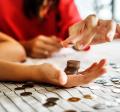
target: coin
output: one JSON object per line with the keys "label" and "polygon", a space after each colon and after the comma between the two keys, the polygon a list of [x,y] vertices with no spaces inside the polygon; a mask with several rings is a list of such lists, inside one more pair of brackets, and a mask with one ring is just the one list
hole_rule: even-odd
{"label": "coin", "polygon": [[104,109],[106,108],[105,104],[97,104],[92,107],[97,110]]}
{"label": "coin", "polygon": [[88,99],[93,99],[93,97],[91,95],[87,94],[83,96],[83,98]]}
{"label": "coin", "polygon": [[72,67],[79,68],[80,66],[80,61],[74,60],[68,60],[67,62],[67,66],[70,67],[71,67],[74,68]]}
{"label": "coin", "polygon": [[118,82],[112,82],[115,84],[120,85],[120,81],[116,81]]}
{"label": "coin", "polygon": [[54,102],[47,102],[42,105],[46,107],[51,107],[56,105],[56,103]]}
{"label": "coin", "polygon": [[116,88],[114,88],[113,87],[112,92],[116,93],[120,93],[120,89]]}
{"label": "coin", "polygon": [[71,102],[77,102],[81,100],[80,98],[76,97],[71,97],[73,98],[69,98],[68,101]]}
{"label": "coin", "polygon": [[13,90],[24,90],[26,88],[22,87],[17,87]]}
{"label": "coin", "polygon": [[64,72],[68,75],[73,74],[77,74],[80,67],[80,61],[74,60],[68,60],[67,62],[67,66],[64,71],[66,71]]}
{"label": "coin", "polygon": [[120,89],[120,85],[115,85],[113,86]]}
{"label": "coin", "polygon": [[111,80],[113,82],[119,82],[120,80],[120,79],[116,77],[112,77]]}
{"label": "coin", "polygon": [[29,96],[33,94],[30,92],[24,92],[19,95],[24,96]]}
{"label": "coin", "polygon": [[33,88],[34,86],[34,82],[27,82],[23,85],[22,86],[22,87],[29,88]]}
{"label": "coin", "polygon": [[112,66],[117,64],[113,63],[109,63],[109,65],[110,65]]}
{"label": "coin", "polygon": [[114,85],[110,82],[108,82],[102,85],[106,86],[112,86]]}
{"label": "coin", "polygon": [[29,84],[25,84],[21,87],[28,88],[33,88],[35,86],[31,83],[27,83]]}
{"label": "coin", "polygon": [[116,65],[117,66],[112,66],[113,69],[119,69],[120,67],[120,66]]}
{"label": "coin", "polygon": [[66,67],[65,72],[67,75],[73,74],[77,74],[78,73],[78,69],[76,68],[67,68]]}
{"label": "coin", "polygon": [[101,80],[96,80],[95,83],[100,84],[104,84],[108,82],[103,79],[99,79]]}
{"label": "coin", "polygon": [[46,100],[49,102],[57,102],[55,101],[59,100],[59,98],[53,97],[49,98]]}

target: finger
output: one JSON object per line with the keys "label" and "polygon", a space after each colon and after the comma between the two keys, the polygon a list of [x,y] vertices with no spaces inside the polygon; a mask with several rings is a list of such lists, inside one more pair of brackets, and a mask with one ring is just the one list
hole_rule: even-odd
{"label": "finger", "polygon": [[117,24],[116,33],[119,33],[120,35],[120,24]]}
{"label": "finger", "polygon": [[117,24],[116,31],[115,38],[119,38],[120,36],[120,24]]}
{"label": "finger", "polygon": [[106,63],[106,59],[102,59],[98,64],[98,68],[97,66],[98,69],[106,65],[107,61]]}
{"label": "finger", "polygon": [[60,74],[58,78],[59,81],[59,85],[65,85],[67,82],[68,78],[66,74],[64,73],[66,72],[60,72]]}
{"label": "finger", "polygon": [[48,51],[49,53],[50,55],[50,53],[53,54],[51,53],[56,52],[60,50],[61,49],[53,45],[45,43],[42,41],[37,41],[36,44],[35,50],[36,48],[38,52],[39,49],[39,51],[44,50],[41,52]]}
{"label": "finger", "polygon": [[97,19],[96,15],[92,15],[88,16],[85,20],[85,24],[86,22],[87,29],[92,29],[97,26],[98,22],[98,17]]}
{"label": "finger", "polygon": [[67,82],[68,77],[67,76],[64,72],[56,71],[58,72],[54,73],[53,72],[54,76],[47,78],[50,80],[46,80],[46,82],[52,84],[56,85],[61,86],[65,85]]}
{"label": "finger", "polygon": [[56,52],[60,50],[61,49],[57,47],[49,44],[43,43],[42,43],[40,47],[41,50],[41,48],[45,51],[47,51],[52,54],[54,52]]}
{"label": "finger", "polygon": [[83,33],[85,34],[81,35],[83,36],[81,40],[75,43],[75,45],[74,45],[77,50],[83,50],[84,49],[91,44],[92,41],[96,34],[96,30],[94,28],[91,33],[91,30],[85,30],[87,31]]}
{"label": "finger", "polygon": [[58,40],[54,38],[47,37],[43,36],[37,37],[41,40],[39,41],[42,41],[47,44],[49,44],[55,46],[59,48],[61,48],[61,45],[59,39]]}
{"label": "finger", "polygon": [[104,59],[100,60],[101,61],[97,64],[94,65],[96,66],[92,66],[92,69],[89,69],[89,72],[92,72],[93,70],[93,72],[98,70],[104,67],[106,63],[106,61],[107,60]]}
{"label": "finger", "polygon": [[106,42],[106,38],[105,34],[99,34],[97,33],[91,43],[92,44],[98,44]]}
{"label": "finger", "polygon": [[89,83],[95,79],[99,77],[107,71],[105,69],[101,69],[98,71],[93,71],[95,72],[91,74],[81,75],[83,74],[73,75],[69,75],[68,78],[67,83],[64,85],[63,86],[68,88],[77,86],[81,86]]}
{"label": "finger", "polygon": [[42,59],[50,57],[49,55],[45,55],[41,53],[35,53],[30,56],[33,58],[41,58]]}
{"label": "finger", "polygon": [[74,36],[71,36],[69,37],[65,40],[61,42],[62,46],[64,47],[68,47],[68,45],[72,43],[73,37]]}
{"label": "finger", "polygon": [[115,35],[116,29],[116,25],[117,27],[116,23],[117,22],[115,22],[111,20],[112,21],[108,21],[107,29],[106,36],[106,40],[110,42],[111,41],[112,41]]}
{"label": "finger", "polygon": [[73,25],[69,28],[69,36],[78,35],[78,34],[83,32],[85,28],[85,22],[83,21],[81,21]]}
{"label": "finger", "polygon": [[94,71],[85,75],[84,74],[83,84],[87,84],[94,80],[95,79],[99,77],[105,73],[106,73],[106,69],[105,68],[101,68],[96,71]]}
{"label": "finger", "polygon": [[37,49],[37,47],[34,51],[33,49],[31,56],[34,58],[46,58],[51,56],[51,54],[49,54],[49,52],[42,49]]}
{"label": "finger", "polygon": [[62,46],[64,47],[68,47],[70,45],[68,44],[73,44],[77,42],[77,41],[81,39],[82,36],[80,35],[73,35],[69,37],[65,40],[63,41],[62,42]]}
{"label": "finger", "polygon": [[79,72],[79,73],[84,75],[85,74],[89,72],[94,69],[94,68],[97,64],[98,63],[93,63],[91,66],[84,71],[83,72]]}
{"label": "finger", "polygon": [[[99,33],[103,35],[101,36],[103,36],[105,37],[105,41],[104,42],[108,41],[108,42],[113,40],[114,36],[115,36],[116,28],[116,22],[115,22],[112,20],[99,20],[99,25],[100,29],[99,27]],[[103,30],[100,30],[101,29]]]}
{"label": "finger", "polygon": [[82,72],[79,72],[84,75],[84,74],[89,73],[92,71],[96,71],[98,69],[102,68],[104,65],[105,67],[106,61],[107,60],[103,59],[97,64],[98,63],[93,63],[89,68]]}

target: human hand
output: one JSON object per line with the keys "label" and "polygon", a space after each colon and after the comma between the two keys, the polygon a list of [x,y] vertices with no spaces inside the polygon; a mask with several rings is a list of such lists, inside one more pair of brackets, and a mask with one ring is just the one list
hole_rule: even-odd
{"label": "human hand", "polygon": [[93,65],[89,67],[89,68],[82,72],[78,72],[80,73],[76,75],[70,74],[72,75],[67,75],[63,72],[54,66],[50,64],[46,64],[38,65],[36,67],[37,73],[36,71],[33,79],[33,80],[39,82],[48,83],[60,86],[69,88],[70,87],[80,86],[86,84],[87,84],[92,81],[98,77],[99,77],[106,72],[105,66],[106,62],[106,60],[102,59],[104,60],[102,60],[98,63],[91,64]]}
{"label": "human hand", "polygon": [[64,86],[64,87],[71,88],[69,87],[81,86],[89,83],[95,79],[99,77],[105,73],[106,73],[105,64],[106,64],[106,60],[104,59],[102,60],[98,63],[94,63],[88,68],[84,71],[83,72],[79,72],[79,74],[75,75],[68,75],[67,82]]}
{"label": "human hand", "polygon": [[70,35],[64,42],[63,40],[63,45],[64,47],[68,47],[69,44],[74,44],[74,47],[78,50],[83,50],[87,47],[92,44],[96,44],[105,42],[109,42],[112,41],[115,35],[116,29],[116,23],[114,21],[110,20],[99,20],[95,15],[91,15],[89,16],[84,20],[75,24],[76,25],[71,26],[69,30],[69,35]]}
{"label": "human hand", "polygon": [[62,47],[60,43],[59,39],[58,39],[54,36],[53,36],[50,38],[42,35],[40,36],[39,36],[35,38],[24,43],[23,46],[24,46],[26,50],[28,55],[34,58],[45,58],[50,57],[53,53],[58,52],[61,48]]}
{"label": "human hand", "polygon": [[55,85],[62,86],[66,84],[67,82],[67,74],[66,76],[65,72],[63,72],[58,68],[57,67],[47,63],[46,63],[39,65],[34,65],[36,66],[32,65],[35,67],[30,67],[34,69],[32,69],[34,73],[34,74],[32,78],[32,80],[38,82],[47,83]]}

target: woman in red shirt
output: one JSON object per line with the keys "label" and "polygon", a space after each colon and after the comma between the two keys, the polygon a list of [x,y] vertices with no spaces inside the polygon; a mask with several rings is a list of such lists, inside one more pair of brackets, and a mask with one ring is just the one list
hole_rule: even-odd
{"label": "woman in red shirt", "polygon": [[[76,22],[78,22],[80,19],[78,12],[74,4],[73,0],[18,0],[20,1],[14,0],[0,0],[0,32],[1,30],[0,37],[0,60],[0,74],[0,81],[29,81],[27,80],[32,81],[49,83],[57,85],[61,85],[65,87],[70,87],[77,86],[89,83],[89,82],[105,73],[106,71],[104,67],[105,63],[106,63],[105,60],[101,60],[99,63],[95,63],[89,68],[83,72],[82,72],[77,75],[72,75],[72,74],[67,76],[66,74],[55,67],[49,64],[33,65],[26,65],[13,63],[5,61],[1,61],[3,60],[16,61],[21,61],[25,60],[25,52],[26,51],[28,55],[33,57],[36,58],[44,58],[50,56],[55,52],[59,51],[61,47],[60,40],[61,40],[65,39],[68,35],[68,30],[69,26],[70,26]],[[19,41],[22,45],[18,44]]]}
{"label": "woman in red shirt", "polygon": [[80,21],[80,16],[75,5],[73,0],[18,0],[20,1],[12,0],[0,0],[0,31],[10,36],[21,43],[25,49],[28,56],[30,56],[34,58],[45,58],[50,56],[55,52],[59,51],[61,47],[60,42],[60,40],[62,40],[68,37],[68,28],[73,24],[79,21]]}

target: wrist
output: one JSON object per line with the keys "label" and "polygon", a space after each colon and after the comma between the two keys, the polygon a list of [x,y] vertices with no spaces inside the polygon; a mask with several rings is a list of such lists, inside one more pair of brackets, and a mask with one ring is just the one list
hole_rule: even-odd
{"label": "wrist", "polygon": [[43,76],[42,72],[41,68],[42,70],[41,65],[31,65],[29,66],[28,67],[28,71],[27,75],[28,79],[29,80],[37,82],[42,82],[42,74]]}

